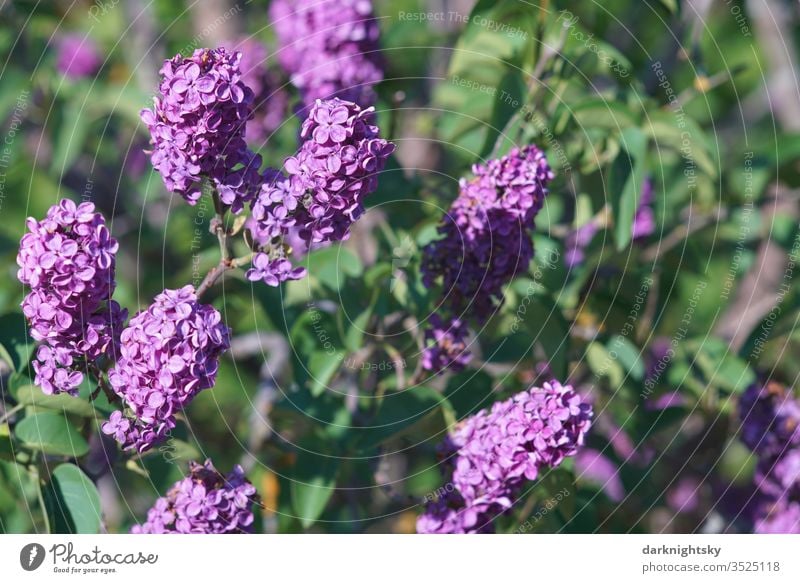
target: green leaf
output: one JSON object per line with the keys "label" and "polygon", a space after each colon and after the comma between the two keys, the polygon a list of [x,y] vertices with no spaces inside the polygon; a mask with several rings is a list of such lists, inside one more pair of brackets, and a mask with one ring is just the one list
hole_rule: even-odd
{"label": "green leaf", "polygon": [[610,190],[609,195],[614,216],[614,233],[617,250],[623,250],[631,241],[633,220],[638,206],[644,180],[644,166],[647,143],[647,138],[642,131],[634,127],[630,127],[623,130],[621,134],[621,143],[624,151],[618,155],[611,169],[608,182]]}
{"label": "green leaf", "polygon": [[26,416],[15,428],[15,435],[27,448],[41,451],[46,454],[79,457],[87,453],[89,449],[88,444],[81,434],[72,426],[67,418],[60,414],[49,412]]}
{"label": "green leaf", "polygon": [[38,486],[32,476],[22,465],[9,461],[0,460],[0,534],[17,534],[32,531],[31,519],[33,514],[38,513],[37,500]]}
{"label": "green leaf", "polygon": [[337,291],[342,287],[347,277],[359,277],[363,272],[363,266],[359,258],[352,251],[340,245],[336,245],[310,253],[304,264],[308,271],[323,284],[332,290]]}
{"label": "green leaf", "polygon": [[51,409],[66,413],[70,413],[86,417],[94,417],[94,407],[88,402],[77,396],[74,397],[67,394],[51,395],[45,395],[40,388],[34,385],[25,385],[17,390],[16,398],[21,404],[33,406],[38,408]]}
{"label": "green leaf", "polygon": [[335,486],[339,468],[339,459],[314,453],[304,450],[298,453],[292,480],[291,491],[292,507],[304,528],[310,527],[320,516],[335,490]]}
{"label": "green leaf", "polygon": [[695,362],[707,381],[725,390],[736,393],[741,392],[755,381],[755,374],[745,361],[740,358],[722,341],[715,339],[706,339],[701,342],[693,342],[686,348],[691,352],[693,345],[697,351]]}
{"label": "green leaf", "polygon": [[569,326],[558,307],[548,299],[538,296],[526,297],[517,309],[517,313],[521,312],[524,306],[523,314],[525,325],[532,335],[532,342],[540,344],[547,358],[547,362],[553,373],[559,378],[566,378],[568,366],[570,341]]}
{"label": "green leaf", "polygon": [[509,140],[509,136],[503,136],[502,133],[512,116],[524,106],[527,95],[527,88],[519,69],[509,68],[501,80],[496,92],[494,107],[485,142],[480,154],[481,159],[487,157],[493,150],[498,139]]}
{"label": "green leaf", "polygon": [[491,376],[482,371],[465,371],[453,376],[449,381],[445,392],[445,396],[450,404],[458,421],[477,412],[481,409],[491,406],[493,384]]}
{"label": "green leaf", "polygon": [[28,337],[26,324],[24,316],[18,312],[11,312],[0,317],[0,344],[4,347],[0,355],[5,360],[10,359],[9,363],[15,371],[20,371],[25,368],[35,347],[34,342]]}
{"label": "green leaf", "polygon": [[327,389],[331,380],[343,362],[345,354],[341,351],[337,350],[332,352],[326,351],[319,351],[312,353],[307,365],[310,377],[310,384],[309,388],[313,396],[319,396]]}
{"label": "green leaf", "polygon": [[85,105],[84,96],[76,94],[62,109],[62,119],[57,130],[50,170],[57,176],[65,174],[71,167],[82,151],[91,127],[91,120],[87,119],[84,106]]}
{"label": "green leaf", "polygon": [[633,379],[639,381],[644,378],[645,370],[644,364],[638,348],[626,338],[620,335],[616,335],[610,339],[608,346],[609,354],[618,360]]}
{"label": "green leaf", "polygon": [[623,103],[609,99],[599,97],[588,99],[572,108],[571,113],[580,128],[599,128],[620,131],[635,124],[635,119],[628,107]]}
{"label": "green leaf", "polygon": [[438,410],[443,405],[447,404],[446,398],[427,386],[416,386],[400,392],[387,394],[384,398],[376,416],[368,425],[358,431],[359,445],[365,449],[374,447],[391,438],[397,437],[428,415]]}
{"label": "green leaf", "polygon": [[65,463],[58,466],[53,472],[48,495],[49,504],[54,520],[52,525],[55,532],[60,533],[89,534],[99,533],[101,520],[100,496],[94,484],[75,464]]}
{"label": "green leaf", "polygon": [[613,387],[617,387],[622,383],[624,376],[624,372],[619,362],[614,359],[604,345],[599,342],[593,342],[588,345],[586,352],[586,357],[589,367],[597,377],[607,377]]}

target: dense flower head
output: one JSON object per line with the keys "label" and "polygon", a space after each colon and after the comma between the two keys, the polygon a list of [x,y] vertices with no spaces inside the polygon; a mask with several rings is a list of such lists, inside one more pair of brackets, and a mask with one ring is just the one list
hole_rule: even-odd
{"label": "dense flower head", "polygon": [[191,57],[176,56],[165,62],[161,70],[160,96],[154,97],[154,109],[143,109],[140,116],[149,129],[153,146],[151,160],[169,191],[179,193],[191,204],[195,204],[202,194],[203,179],[208,180],[218,190],[221,200],[235,212],[241,211],[245,204],[254,198],[263,181],[260,172],[261,158],[247,149],[244,137],[246,122],[253,117],[253,91],[244,84],[240,70],[241,53],[229,53],[224,48],[214,49],[196,49]]}
{"label": "dense flower head", "polygon": [[57,58],[56,67],[59,72],[71,79],[78,79],[94,76],[99,70],[103,62],[100,52],[92,39],[76,34],[70,34],[58,39],[56,44],[57,52]]}
{"label": "dense flower head", "polygon": [[[252,221],[248,226],[259,253],[247,277],[252,280],[262,280],[271,285],[304,276],[304,271],[292,268],[289,258],[290,250],[305,251],[348,238],[351,226],[364,212],[364,199],[377,188],[377,175],[394,149],[393,144],[379,137],[379,130],[372,122],[373,108],[363,109],[354,103],[336,99],[317,101],[304,122],[300,133],[301,144],[296,154],[285,161],[287,176],[273,173],[264,183],[258,196],[252,203]],[[305,241],[304,249],[286,241],[290,236]]]}
{"label": "dense flower head", "polygon": [[285,121],[289,108],[289,96],[282,83],[279,76],[268,66],[268,49],[264,44],[253,38],[244,38],[235,46],[242,54],[239,66],[244,84],[254,92],[253,105],[253,119],[247,123],[245,137],[248,142],[259,145],[263,144]]}
{"label": "dense flower head", "polygon": [[439,316],[435,314],[430,317],[430,327],[425,332],[425,346],[422,356],[422,365],[425,370],[436,372],[441,372],[448,369],[457,372],[463,369],[470,361],[472,356],[467,347],[466,341],[469,331],[464,322],[457,318],[445,321]]}
{"label": "dense flower head", "polygon": [[[542,468],[558,466],[564,458],[575,454],[583,443],[591,422],[592,414],[591,408],[572,387],[553,382],[544,383],[543,388],[533,387],[507,400],[495,403],[489,410],[484,410],[464,421],[446,444],[445,453],[453,452],[445,468],[452,468],[451,482],[463,502],[463,506],[459,511],[463,519],[460,524],[470,533],[476,527],[481,527],[481,516],[495,516],[510,508],[521,485],[527,480],[535,480]],[[442,504],[428,506],[421,520],[424,529],[431,530],[431,523],[458,524],[450,518],[442,521],[444,510]],[[452,508],[451,498],[444,506]]]}
{"label": "dense flower head", "polygon": [[541,208],[547,192],[547,186],[553,175],[544,155],[539,149],[531,145],[521,149],[515,148],[504,157],[473,168],[474,178],[461,180],[459,196],[451,206],[438,229],[441,238],[426,246],[422,265],[423,281],[428,288],[441,277],[445,296],[442,303],[457,315],[468,310],[480,321],[486,320],[496,309],[502,300],[502,287],[519,273],[526,270],[533,255],[533,246],[530,232],[533,228],[535,215]]}
{"label": "dense flower head", "polygon": [[274,0],[270,6],[270,17],[282,49],[278,54],[279,62],[290,75],[292,83],[299,89],[303,102],[309,106],[319,99],[339,97],[366,107],[376,102],[372,86],[383,78],[379,47],[380,30],[370,0]]}
{"label": "dense flower head", "polygon": [[189,285],[177,290],[166,290],[157,296],[149,307],[132,318],[121,335],[119,360],[109,373],[109,381],[113,389],[123,400],[128,413],[115,412],[103,428],[104,433],[115,436],[125,449],[146,450],[166,436],[175,425],[175,414],[184,407],[202,390],[213,386],[217,373],[219,356],[230,346],[229,329],[222,321],[220,313],[211,306],[198,303],[194,287]]}
{"label": "dense flower head", "polygon": [[800,444],[800,404],[782,384],[770,380],[767,384],[756,382],[746,389],[740,400],[741,438],[750,449],[764,456],[779,455],[788,448]]}
{"label": "dense flower head", "polygon": [[132,534],[239,534],[250,533],[254,522],[253,505],[257,500],[256,489],[246,478],[242,468],[237,465],[230,474],[224,476],[215,469],[209,459],[203,464],[191,462],[189,475],[174,484],[165,497],[160,497],[148,512],[146,522],[131,529]]}
{"label": "dense flower head", "polygon": [[45,218],[40,221],[30,218],[26,222],[28,232],[22,237],[17,258],[19,280],[31,288],[22,303],[22,310],[30,325],[30,333],[34,340],[44,342],[37,351],[37,358],[33,364],[37,383],[46,394],[65,392],[74,394],[83,377],[75,368],[81,358],[93,361],[103,357],[114,358],[120,329],[127,315],[111,298],[115,285],[115,256],[119,244],[110,234],[103,218],[88,201],[77,205],[72,200],[64,199],[49,209]]}

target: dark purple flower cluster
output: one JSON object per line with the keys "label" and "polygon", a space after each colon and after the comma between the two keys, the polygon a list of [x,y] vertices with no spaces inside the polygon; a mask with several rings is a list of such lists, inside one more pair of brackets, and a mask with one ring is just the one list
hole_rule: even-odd
{"label": "dark purple flower cluster", "polygon": [[372,86],[383,79],[379,42],[380,31],[370,0],[274,0],[270,6],[270,17],[282,49],[277,56],[281,64],[290,75],[292,82],[300,91],[303,102],[307,107],[317,100],[337,97],[357,103],[363,107],[371,106],[376,101]]}
{"label": "dark purple flower cluster", "polygon": [[69,34],[57,40],[57,70],[67,77],[73,79],[91,77],[98,72],[103,62],[100,52],[92,39],[76,34]]}
{"label": "dark purple flower cluster", "polygon": [[166,290],[157,296],[151,305],[131,319],[128,326],[121,334],[120,356],[115,366],[109,373],[109,381],[113,389],[123,400],[128,410],[128,416],[117,410],[103,426],[103,432],[116,438],[124,448],[145,451],[164,438],[175,425],[175,414],[188,404],[201,390],[212,387],[216,378],[219,356],[230,346],[229,329],[221,320],[221,314],[211,306],[198,303],[194,287],[189,285],[177,290]]}
{"label": "dark purple flower cluster", "polygon": [[317,101],[302,126],[300,147],[295,155],[286,160],[285,166],[288,176],[276,175],[266,182],[252,207],[251,235],[260,246],[247,277],[252,280],[262,280],[272,286],[288,279],[297,279],[306,274],[304,270],[292,268],[288,258],[289,246],[285,240],[293,230],[310,248],[347,239],[350,227],[364,211],[363,201],[377,186],[377,175],[394,149],[394,145],[380,137],[378,127],[372,124],[373,108],[362,109],[357,104],[336,99]]}
{"label": "dark purple flower cluster", "polygon": [[111,236],[103,218],[88,201],[79,205],[65,198],[49,209],[46,218],[40,221],[31,218],[27,220],[27,233],[22,237],[17,258],[19,280],[30,287],[30,292],[22,301],[22,310],[30,325],[30,333],[34,340],[42,342],[33,365],[36,375],[35,381],[46,394],[66,392],[74,395],[83,378],[80,367],[104,357],[114,360],[121,328],[128,314],[111,298],[115,287],[115,256],[119,244]]}
{"label": "dark purple flower cluster", "polygon": [[[441,237],[425,247],[422,265],[423,283],[431,289],[441,278],[444,295],[439,310],[449,315],[444,321],[457,319],[468,312],[479,322],[485,322],[502,303],[503,286],[519,273],[527,270],[534,252],[530,233],[534,227],[534,220],[548,192],[547,186],[554,176],[542,151],[532,145],[521,149],[515,148],[505,156],[473,167],[474,178],[461,180],[459,194],[438,228]],[[423,354],[423,367],[438,373],[443,369],[438,367],[443,361]],[[429,338],[447,337],[447,329],[435,326],[425,335]],[[467,352],[457,363],[463,365],[470,360]]]}
{"label": "dark purple flower cluster", "polygon": [[442,237],[425,247],[422,270],[424,284],[430,288],[441,277],[445,294],[444,302],[452,312],[458,314],[468,310],[480,321],[484,321],[495,311],[502,299],[502,287],[520,272],[526,270],[534,254],[530,232],[534,227],[534,217],[541,208],[553,175],[543,153],[533,145],[520,149],[515,149],[502,158],[474,167],[475,179],[460,181],[460,194],[449,210],[438,230]]}
{"label": "dark purple flower cluster", "polygon": [[471,354],[468,349],[466,341],[469,331],[464,322],[456,318],[445,322],[435,313],[430,319],[430,326],[425,333],[425,347],[422,354],[422,365],[425,370],[440,372],[448,369],[458,373],[471,361]]}
{"label": "dark purple flower cluster", "polygon": [[252,144],[263,145],[270,137],[284,122],[289,109],[289,96],[282,83],[279,76],[268,65],[268,51],[266,46],[253,38],[241,39],[235,49],[241,52],[241,60],[239,66],[244,84],[254,92],[253,105],[253,119],[246,124],[246,140]]}
{"label": "dark purple flower cluster", "polygon": [[146,522],[131,529],[132,534],[243,534],[250,533],[254,522],[253,505],[257,501],[256,488],[246,479],[242,467],[236,466],[230,474],[224,476],[215,469],[209,459],[203,465],[191,461],[189,475],[173,485],[165,497],[160,497],[148,512]]}
{"label": "dark purple flower cluster", "polygon": [[772,457],[783,454],[787,449],[800,445],[800,404],[782,384],[773,381],[765,384],[755,383],[744,392],[740,400],[741,438],[750,449],[765,457]]}
{"label": "dark purple flower cluster", "polygon": [[178,55],[165,62],[161,70],[160,97],[154,98],[154,109],[143,109],[140,116],[149,129],[153,148],[151,160],[169,192],[177,192],[191,204],[195,204],[202,194],[203,180],[208,180],[216,189],[222,202],[238,213],[254,198],[264,180],[260,173],[261,157],[248,150],[244,139],[246,123],[253,115],[253,91],[245,85],[239,68],[241,53],[228,53],[224,48],[214,49],[198,49],[188,59]]}
{"label": "dark purple flower cluster", "polygon": [[452,493],[429,504],[416,525],[419,533],[473,533],[486,531],[492,519],[510,508],[521,486],[528,480],[536,480],[542,468],[558,466],[566,457],[574,455],[583,443],[592,419],[591,407],[572,388],[554,381],[518,394],[508,400],[495,403],[490,410],[484,410],[464,421],[444,447],[447,471],[451,472]]}
{"label": "dark purple flower cluster", "polygon": [[800,533],[800,402],[780,383],[771,381],[764,384],[758,382],[750,386],[743,394],[740,401],[741,439],[759,458],[755,475],[755,485],[758,490],[759,501],[755,519],[755,531],[761,533]]}

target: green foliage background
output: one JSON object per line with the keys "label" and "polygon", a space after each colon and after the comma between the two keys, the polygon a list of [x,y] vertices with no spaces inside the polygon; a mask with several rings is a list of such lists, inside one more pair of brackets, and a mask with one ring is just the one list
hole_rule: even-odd
{"label": "green foliage background", "polygon": [[[242,462],[264,503],[257,529],[266,532],[411,532],[420,501],[442,485],[434,447],[459,419],[529,386],[542,362],[592,396],[598,421],[589,443],[616,465],[627,496],[614,502],[601,485],[575,471],[571,460],[530,486],[512,513],[499,519],[500,531],[514,532],[564,488],[570,501],[532,523],[531,532],[637,532],[698,529],[716,512],[722,489],[750,483],[753,461],[737,439],[736,395],[761,374],[793,384],[800,370],[797,351],[798,294],[793,284],[797,247],[798,129],[774,81],[779,67],[755,3],[721,2],[699,15],[692,4],[675,0],[580,2],[503,0],[455,3],[452,13],[416,0],[378,0],[387,79],[379,86],[378,125],[399,147],[351,240],[308,256],[309,278],[274,289],[231,275],[208,296],[235,333],[234,349],[222,359],[216,387],[197,396],[169,444],[139,458],[124,457],[99,438],[98,425],[112,408],[102,397],[90,404],[88,382],[78,398],[44,396],[32,383],[28,364],[33,348],[19,307],[24,291],[16,279],[15,254],[28,216],[40,217],[61,197],[92,199],[109,220],[120,243],[116,299],[134,313],[163,289],[191,282],[218,262],[216,243],[207,230],[211,204],[192,207],[167,194],[150,166],[137,173],[148,138],[137,114],[151,99],[160,59],[197,46],[197,7],[185,2],[157,0],[149,7],[153,50],[141,53],[142,26],[129,13],[144,3],[104,3],[107,12],[93,19],[101,2],[4,2],[0,27],[0,253],[6,276],[0,279],[0,351],[3,405],[0,412],[0,532],[123,532],[143,518],[149,505],[185,473],[188,460],[210,457],[221,471]],[[503,310],[476,334],[478,364],[466,372],[408,385],[418,362],[419,328],[437,301],[420,283],[420,252],[472,164],[530,141],[544,148],[557,175],[534,234],[537,254],[528,272],[508,286]],[[55,71],[52,39],[66,30],[87,34],[103,48],[106,60],[98,77],[69,82]],[[657,230],[648,240],[631,242],[631,222],[647,177],[653,181]],[[568,234],[594,217],[602,224],[581,265],[569,270],[563,261]],[[265,1],[244,4],[229,26],[272,44]],[[276,167],[294,150],[298,124],[292,116],[261,150],[267,164]],[[665,499],[677,479],[688,476],[698,480],[696,512],[668,511]],[[661,337],[675,350],[665,371],[647,385],[652,343]],[[799,18],[796,3],[774,1],[787,15],[779,31],[796,54]],[[677,390],[682,405],[657,411],[647,403]],[[645,457],[626,456],[619,442],[625,437]],[[726,519],[725,529],[747,530],[735,517]],[[408,16],[440,11],[441,21]]]}

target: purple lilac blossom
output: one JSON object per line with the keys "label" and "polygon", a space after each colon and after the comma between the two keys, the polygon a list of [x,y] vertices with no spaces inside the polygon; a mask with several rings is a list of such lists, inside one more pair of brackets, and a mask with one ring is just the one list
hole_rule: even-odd
{"label": "purple lilac blossom", "polygon": [[[569,386],[564,386],[556,381],[520,393],[465,420],[443,446],[443,453],[451,458],[442,467],[452,471],[450,482],[463,503],[460,508],[452,508],[454,499],[432,501],[418,520],[418,532],[441,532],[447,526],[458,528],[452,532],[475,532],[486,525],[482,518],[497,516],[511,507],[520,487],[528,480],[535,480],[543,468],[556,468],[566,457],[575,455],[583,441],[591,423],[592,414],[591,407]],[[451,519],[449,511],[458,512],[460,520]]]}
{"label": "purple lilac blossom", "polygon": [[252,144],[263,145],[283,123],[289,110],[289,97],[278,75],[268,67],[268,49],[264,44],[254,38],[246,38],[239,41],[234,49],[241,52],[242,56],[239,66],[244,84],[254,92],[253,105],[253,119],[247,123],[245,136],[247,141]]}
{"label": "purple lilac blossom", "polygon": [[303,103],[309,107],[318,99],[329,99],[336,97],[367,107],[373,105],[376,99],[372,86],[382,80],[383,76],[379,42],[380,31],[370,0],[274,0],[270,6],[270,19],[282,48],[278,54],[278,60],[300,92]]}
{"label": "purple lilac blossom", "polygon": [[541,208],[547,192],[547,185],[554,176],[543,153],[533,145],[520,149],[514,148],[508,155],[473,168],[475,179],[461,179],[460,194],[449,210],[438,230],[442,237],[425,247],[422,267],[424,284],[430,288],[441,277],[445,294],[443,302],[451,312],[458,314],[468,310],[480,321],[486,321],[502,302],[502,287],[519,273],[526,270],[533,255],[533,246],[530,234],[534,227],[534,218]]}
{"label": "purple lilac blossom", "polygon": [[364,199],[377,188],[377,175],[394,149],[394,144],[380,138],[377,126],[372,125],[374,111],[337,98],[327,101],[317,101],[304,122],[300,133],[301,144],[297,153],[284,162],[289,176],[274,174],[266,181],[252,206],[251,238],[256,244],[257,253],[247,277],[252,280],[263,280],[269,285],[276,285],[288,279],[299,279],[305,275],[305,270],[292,267],[288,256],[298,245],[288,243],[286,238],[299,236],[305,243],[305,249],[298,249],[302,252],[349,238],[350,227],[364,212]]}
{"label": "purple lilac blossom", "polygon": [[244,139],[246,122],[252,118],[254,92],[244,84],[239,67],[242,53],[230,53],[220,49],[198,49],[188,58],[178,55],[165,62],[161,70],[160,96],[154,98],[154,109],[143,109],[140,116],[150,131],[152,145],[151,162],[161,176],[168,191],[178,193],[193,206],[200,197],[204,180],[208,180],[218,193],[221,201],[237,214],[255,197],[264,179],[260,173],[261,157],[248,149]]}
{"label": "purple lilac blossom", "polygon": [[785,386],[775,381],[763,383],[757,381],[745,391],[740,399],[741,439],[759,458],[753,482],[758,491],[760,502],[755,510],[754,529],[756,533],[799,533],[800,527],[800,403]]}
{"label": "purple lilac blossom", "polygon": [[772,381],[765,384],[757,382],[748,387],[742,395],[740,402],[741,436],[742,440],[751,450],[765,457],[780,455],[788,448],[800,445],[800,404],[782,384]]}
{"label": "purple lilac blossom", "polygon": [[767,503],[761,511],[758,519],[757,517],[754,527],[754,532],[758,534],[800,534],[800,502],[788,502],[785,500],[778,500],[777,502]]}
{"label": "purple lilac blossom", "polygon": [[575,470],[578,482],[586,482],[594,484],[600,488],[611,501],[620,502],[625,496],[625,489],[620,476],[620,471],[616,464],[598,450],[587,448],[583,448],[575,454]]}
{"label": "purple lilac blossom", "polygon": [[216,378],[219,356],[230,346],[229,329],[222,321],[220,313],[212,307],[198,303],[194,288],[189,285],[177,290],[164,290],[147,309],[131,319],[128,326],[121,334],[120,357],[109,373],[109,381],[113,389],[123,400],[127,412],[115,411],[102,428],[103,432],[114,436],[124,449],[133,449],[140,452],[145,451],[164,438],[175,426],[175,414],[186,406],[202,390],[213,386]]}
{"label": "purple lilac blossom", "polygon": [[466,341],[469,331],[464,322],[456,318],[445,321],[435,314],[430,317],[430,326],[425,333],[425,346],[422,356],[422,366],[426,370],[438,373],[448,369],[458,373],[470,362],[472,356],[467,347]]}
{"label": "purple lilac blossom", "polygon": [[34,361],[35,383],[47,394],[67,393],[75,395],[83,377],[79,369],[103,357],[112,361],[116,358],[120,332],[128,313],[111,299],[115,286],[115,256],[119,244],[110,234],[103,218],[88,201],[77,206],[72,200],[64,199],[51,207],[43,220],[27,219],[27,233],[22,237],[17,258],[19,280],[31,288],[22,303],[22,310],[30,325],[30,333],[34,340],[41,342]]}
{"label": "purple lilac blossom", "polygon": [[567,267],[572,268],[583,263],[585,259],[585,249],[590,243],[599,229],[597,222],[594,218],[581,226],[570,232],[565,243],[565,263]]}
{"label": "purple lilac blossom", "polygon": [[203,465],[191,461],[189,475],[173,485],[165,497],[160,497],[148,512],[146,522],[131,529],[132,534],[242,534],[251,533],[254,521],[253,504],[257,502],[256,488],[245,478],[243,469],[237,465],[230,474],[224,476],[215,469],[209,459]]}
{"label": "purple lilac blossom", "polygon": [[97,73],[102,65],[103,59],[94,41],[90,38],[75,34],[70,34],[61,38],[56,42],[57,54],[57,61],[56,66],[58,71],[68,78],[77,79],[91,77]]}
{"label": "purple lilac blossom", "polygon": [[669,508],[678,513],[689,513],[695,511],[698,507],[698,499],[702,482],[693,477],[683,477],[666,493],[666,502]]}
{"label": "purple lilac blossom", "polygon": [[491,514],[485,513],[477,513],[469,507],[465,506],[464,501],[457,492],[446,492],[445,494],[432,501],[427,505],[424,513],[419,516],[416,526],[417,533],[422,534],[490,534],[494,532],[494,527]]}
{"label": "purple lilac blossom", "polygon": [[633,240],[643,239],[654,233],[656,229],[655,215],[652,206],[654,199],[653,179],[647,177],[644,182],[638,206],[634,216],[632,228],[632,236]]}

